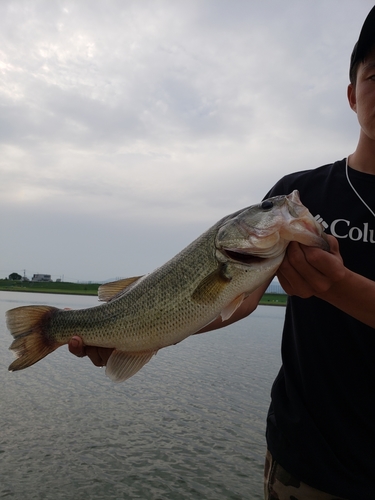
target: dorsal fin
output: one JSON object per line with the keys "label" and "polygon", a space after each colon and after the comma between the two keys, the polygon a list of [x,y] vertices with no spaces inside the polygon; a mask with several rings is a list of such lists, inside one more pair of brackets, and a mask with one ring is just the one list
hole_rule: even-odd
{"label": "dorsal fin", "polygon": [[121,382],[126,380],[131,377],[141,369],[152,357],[157,351],[134,353],[129,353],[115,349],[108,360],[106,367],[106,374],[113,382]]}
{"label": "dorsal fin", "polygon": [[142,276],[133,277],[119,280],[112,282],[106,283],[102,285],[98,288],[98,300],[107,302],[113,299],[117,296],[121,294],[127,288],[132,284],[142,278]]}

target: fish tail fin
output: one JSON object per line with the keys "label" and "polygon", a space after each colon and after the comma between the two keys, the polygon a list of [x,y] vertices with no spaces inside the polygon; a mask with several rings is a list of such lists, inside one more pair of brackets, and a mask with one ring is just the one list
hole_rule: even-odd
{"label": "fish tail fin", "polygon": [[17,358],[9,367],[9,371],[17,371],[29,367],[40,360],[60,346],[61,344],[48,336],[48,327],[52,316],[58,309],[54,307],[44,306],[23,306],[9,310],[6,314],[7,326],[14,339],[9,349],[13,351]]}

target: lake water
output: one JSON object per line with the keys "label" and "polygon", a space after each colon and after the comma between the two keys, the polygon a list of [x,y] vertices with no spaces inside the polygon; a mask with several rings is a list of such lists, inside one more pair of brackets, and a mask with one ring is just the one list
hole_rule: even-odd
{"label": "lake water", "polygon": [[89,360],[73,357],[64,346],[26,370],[10,374],[6,369],[14,358],[8,348],[12,339],[5,325],[5,310],[27,304],[46,304],[61,307],[83,308],[98,304],[95,297],[53,295],[10,292],[0,292],[0,498],[27,500],[32,499],[85,499],[198,500],[245,499],[262,499],[262,479],[265,448],[265,422],[271,386],[280,366],[280,342],[284,307],[261,306],[248,318],[226,329],[191,337],[179,344],[162,350],[136,375],[124,383],[115,384],[106,377],[103,369],[94,367]]}

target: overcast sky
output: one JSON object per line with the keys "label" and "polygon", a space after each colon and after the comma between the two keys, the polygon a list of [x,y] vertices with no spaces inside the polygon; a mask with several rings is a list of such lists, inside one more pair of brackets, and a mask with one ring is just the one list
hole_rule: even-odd
{"label": "overcast sky", "polygon": [[260,201],[273,184],[285,173],[316,167],[345,157],[354,150],[358,136],[358,123],[346,100],[349,56],[373,1],[331,0],[133,0],[23,0],[0,0],[0,279],[15,271],[23,274],[46,273],[66,281],[90,280],[99,281],[142,274],[161,265],[224,215]]}

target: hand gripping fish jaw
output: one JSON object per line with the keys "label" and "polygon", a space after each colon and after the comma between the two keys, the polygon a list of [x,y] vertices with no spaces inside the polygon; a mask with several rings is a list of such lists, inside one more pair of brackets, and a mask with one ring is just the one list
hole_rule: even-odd
{"label": "hand gripping fish jaw", "polygon": [[322,227],[312,216],[306,207],[301,203],[298,191],[294,190],[290,195],[270,198],[254,206],[237,213],[233,219],[226,220],[224,224],[219,229],[215,243],[217,248],[229,259],[245,265],[257,264],[260,259],[273,259],[284,253],[290,241],[297,241],[303,244],[329,250],[329,246],[325,238]]}

